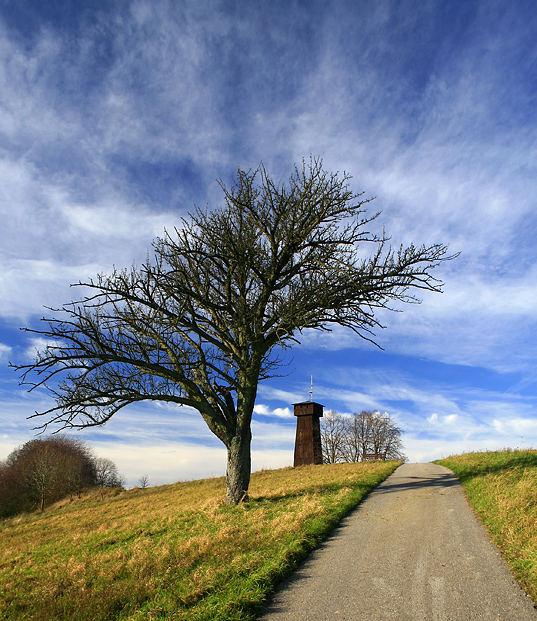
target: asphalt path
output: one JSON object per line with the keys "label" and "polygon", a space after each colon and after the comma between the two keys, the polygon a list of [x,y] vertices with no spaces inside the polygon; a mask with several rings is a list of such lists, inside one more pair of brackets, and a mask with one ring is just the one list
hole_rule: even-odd
{"label": "asphalt path", "polygon": [[386,620],[409,621],[468,621],[473,620],[536,621],[537,612],[531,601],[518,586],[485,530],[468,505],[460,484],[451,471],[435,464],[404,464],[370,494],[341,524],[334,532],[279,589],[262,619],[266,621],[382,621]]}

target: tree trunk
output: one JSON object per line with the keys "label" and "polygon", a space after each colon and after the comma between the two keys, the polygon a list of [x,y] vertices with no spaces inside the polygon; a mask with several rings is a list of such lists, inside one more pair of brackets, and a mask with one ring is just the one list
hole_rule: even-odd
{"label": "tree trunk", "polygon": [[242,501],[248,500],[248,492],[251,470],[251,457],[250,452],[251,436],[251,432],[248,425],[247,430],[233,437],[230,445],[227,450],[226,496],[225,504],[235,505]]}

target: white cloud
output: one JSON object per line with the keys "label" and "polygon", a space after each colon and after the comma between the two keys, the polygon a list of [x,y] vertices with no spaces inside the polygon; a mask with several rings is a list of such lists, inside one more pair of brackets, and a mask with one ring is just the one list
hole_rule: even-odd
{"label": "white cloud", "polygon": [[292,418],[293,416],[290,407],[277,407],[273,409],[269,408],[267,405],[261,404],[256,404],[254,407],[254,412],[266,416],[275,416],[279,418]]}
{"label": "white cloud", "polygon": [[289,407],[283,407],[285,408],[278,407],[273,410],[273,414],[278,417],[283,418],[291,418],[294,416],[293,415]]}
{"label": "white cloud", "polygon": [[[376,317],[386,326],[386,330],[378,330],[374,340],[386,351],[405,355],[423,357],[447,363],[483,367],[505,372],[528,370],[536,353],[530,336],[537,328],[537,318],[533,310],[537,307],[537,296],[534,284],[537,274],[537,270],[533,267],[528,273],[509,283],[496,279],[488,283],[477,276],[450,278],[445,287],[445,293],[425,295],[422,305],[398,305],[402,313],[378,312]],[[301,339],[303,346],[311,350],[372,349],[372,345],[353,334],[350,330],[335,326],[333,332],[325,333],[311,330],[305,331]]]}
{"label": "white cloud", "polygon": [[254,413],[260,414],[265,416],[270,415],[270,411],[269,407],[263,404],[256,404],[254,407]]}
{"label": "white cloud", "polygon": [[[104,238],[108,237],[119,238],[128,238],[131,244],[134,237],[142,239],[150,237],[162,236],[166,223],[170,229],[178,222],[169,214],[154,214],[131,205],[119,205],[113,200],[107,205],[96,204],[90,205],[74,205],[62,204],[61,210],[65,218],[73,228],[85,233],[98,237],[100,243],[104,243]],[[137,249],[136,254],[141,253]]]}
{"label": "white cloud", "polygon": [[35,359],[37,353],[42,352],[49,346],[53,347],[61,344],[60,342],[52,339],[47,339],[40,337],[30,337],[30,345],[25,349],[24,354],[27,358],[31,359]]}
{"label": "white cloud", "polygon": [[[225,475],[226,467],[226,451],[224,447],[220,448],[196,446],[179,442],[154,445],[149,444],[136,446],[126,443],[116,444],[112,446],[108,444],[92,443],[98,456],[110,458],[115,462],[119,470],[126,478],[127,486],[135,486],[142,475],[149,475],[149,485],[156,485],[209,477],[221,477]],[[267,449],[253,449],[252,454],[252,471],[279,468],[292,465],[293,453],[289,450]]]}
{"label": "white cloud", "polygon": [[459,415],[455,414],[440,417],[437,413],[432,413],[428,418],[427,416],[427,421],[433,425],[439,425],[441,422],[445,425],[452,425],[456,423],[459,419]]}
{"label": "white cloud", "polygon": [[[505,440],[500,440],[493,437],[483,438],[482,442],[476,442],[472,440],[458,439],[437,439],[431,440],[417,436],[406,435],[403,437],[404,451],[412,462],[427,462],[447,457],[451,455],[458,455],[467,452],[490,450],[501,450],[506,448]],[[509,446],[518,446],[516,443]]]}
{"label": "white cloud", "polygon": [[[211,153],[219,164],[226,149],[217,152],[201,138],[209,132],[208,141],[223,139],[221,128],[211,130],[211,96],[202,93],[204,81],[199,79],[191,57],[196,47],[202,55],[205,45],[190,27],[185,35],[177,37],[169,21],[154,15],[144,26],[134,24],[129,35],[117,24],[117,60],[104,79],[94,91],[80,95],[84,75],[94,75],[93,69],[84,71],[85,64],[93,64],[96,41],[102,34],[101,27],[88,23],[78,48],[65,52],[69,37],[63,32],[41,27],[33,45],[24,45],[0,22],[0,86],[3,96],[0,126],[9,140],[0,151],[0,215],[3,225],[2,259],[5,267],[0,282],[0,316],[24,318],[41,312],[43,304],[57,306],[70,298],[65,286],[90,275],[145,259],[152,238],[179,223],[178,199],[183,199],[180,207],[190,209],[195,196],[185,193],[180,171],[173,168],[179,162],[202,158],[192,170],[201,181]],[[159,103],[146,110],[144,101],[130,87],[132,72],[146,62]],[[158,191],[169,192],[157,207],[137,190],[151,182]],[[155,48],[143,33],[147,27],[162,30]],[[178,72],[188,73],[190,84],[180,77],[170,78],[168,59]],[[57,84],[63,77],[74,91],[63,89],[59,107]],[[158,182],[159,171],[169,165],[171,178]],[[165,58],[161,58],[158,47],[167,39],[169,47]],[[175,62],[174,54],[187,54],[190,62]],[[212,184],[219,173],[207,171]],[[144,39],[143,45],[133,45],[136,36]],[[223,28],[220,19],[213,26]],[[144,49],[142,62],[138,50]],[[204,192],[209,183],[201,183]],[[128,22],[129,14],[121,16]]]}
{"label": "white cloud", "polygon": [[154,485],[224,475],[226,467],[226,448],[210,447],[188,444],[179,441],[171,443],[166,443],[134,445],[127,442],[111,444],[107,443],[91,442],[98,456],[112,459],[116,464],[121,474],[126,477],[128,486],[136,485],[139,478],[143,475],[148,475],[150,485]]}
{"label": "white cloud", "polygon": [[494,419],[492,422],[493,426],[500,434],[504,435],[529,436],[533,438],[537,436],[537,418],[512,418],[502,420]]}
{"label": "white cloud", "polygon": [[12,261],[7,260],[4,271],[0,276],[0,316],[6,318],[15,318],[26,321],[32,316],[40,316],[47,312],[43,307],[57,307],[64,303],[78,298],[81,294],[81,289],[76,289],[74,293],[68,286],[101,271],[101,265],[91,264],[69,266],[57,261],[47,259],[43,260],[17,259]]}
{"label": "white cloud", "polygon": [[379,400],[376,396],[369,394],[364,391],[355,391],[346,389],[328,388],[317,386],[316,390],[320,397],[323,401],[330,400],[335,400],[344,404],[345,408],[354,412],[359,412],[363,410],[378,409]]}
{"label": "white cloud", "polygon": [[286,403],[297,403],[304,400],[304,396],[298,391],[292,391],[276,388],[266,383],[261,383],[258,388],[258,393],[268,399],[282,401]]}
{"label": "white cloud", "polygon": [[[384,348],[451,362],[500,368],[523,368],[534,353],[515,346],[508,356],[498,354],[513,337],[522,346],[533,325],[535,263],[514,279],[512,263],[521,250],[518,235],[521,220],[532,215],[530,154],[535,152],[535,127],[525,125],[524,133],[498,129],[492,134],[479,129],[496,105],[493,94],[501,84],[507,56],[493,47],[484,74],[478,38],[431,74],[413,109],[408,107],[408,81],[399,76],[379,81],[380,64],[359,61],[366,57],[377,58],[379,48],[400,62],[396,41],[418,26],[426,15],[407,16],[394,27],[386,7],[367,13],[360,53],[350,65],[346,51],[333,36],[334,16],[323,15],[315,62],[307,62],[295,88],[273,106],[250,106],[256,113],[241,115],[240,133],[218,103],[225,94],[222,71],[214,65],[215,44],[222,55],[236,53],[236,43],[247,45],[259,75],[274,76],[271,64],[259,39],[260,18],[249,12],[234,20],[225,11],[215,14],[200,7],[182,7],[181,17],[167,10],[154,14],[143,1],[120,15],[113,9],[95,16],[95,23],[86,23],[79,49],[66,55],[67,35],[43,26],[33,46],[24,46],[3,27],[0,82],[5,102],[0,123],[14,146],[0,157],[0,211],[8,228],[4,238],[10,251],[1,288],[0,316],[25,317],[39,313],[43,303],[55,306],[70,298],[65,285],[84,276],[143,259],[151,238],[176,219],[170,208],[180,197],[182,207],[190,208],[192,200],[221,199],[214,178],[228,173],[245,158],[242,152],[230,153],[230,137],[242,143],[249,167],[262,158],[282,173],[292,160],[310,152],[323,154],[328,168],[346,169],[356,175],[356,183],[378,197],[374,208],[386,209],[381,219],[395,242],[446,240],[464,256],[441,271],[446,277],[446,293],[441,296],[425,295],[423,306],[385,317],[389,328],[378,336]],[[84,68],[92,64],[98,40],[104,30],[112,38],[115,53],[106,72],[97,76],[97,87],[84,84]],[[369,347],[346,331],[336,330],[332,335],[306,335],[305,342],[314,348]],[[163,204],[139,195],[164,168],[181,162],[193,164],[158,185],[170,191]],[[57,106],[57,75],[63,76],[71,89]],[[199,176],[198,196],[192,196],[187,188],[189,172]],[[132,88],[134,75],[151,75],[138,90]],[[256,101],[256,90],[242,85],[245,101]],[[300,21],[300,12],[291,13],[289,24]],[[32,264],[40,260],[48,278]],[[291,53],[283,37],[281,51]],[[75,95],[87,89],[83,101]]]}
{"label": "white cloud", "polygon": [[295,431],[295,426],[278,421],[272,422],[262,422],[254,420],[252,423],[252,449],[263,449],[267,450],[273,448],[286,448],[292,451]]}
{"label": "white cloud", "polygon": [[10,353],[12,351],[12,347],[7,345],[0,342],[0,359],[6,358]]}
{"label": "white cloud", "polygon": [[106,199],[96,196],[94,201],[83,205],[77,202],[78,191],[74,179],[49,179],[34,165],[24,162],[10,162],[0,157],[0,174],[3,179],[3,187],[0,191],[0,215],[4,224],[2,248],[0,252],[4,267],[0,280],[0,316],[23,318],[41,314],[43,305],[56,307],[70,300],[74,294],[67,289],[70,284],[103,272],[110,272],[114,263],[121,267],[145,260],[152,239],[177,223],[179,212],[175,214],[171,211],[154,211],[136,202],[129,202],[105,182],[99,191]]}
{"label": "white cloud", "polygon": [[[373,66],[361,67],[358,80],[352,80],[353,71],[342,59],[340,46],[328,35],[317,71],[308,74],[305,88],[285,111],[278,109],[264,121],[267,133],[272,125],[290,128],[290,142],[296,158],[310,151],[323,154],[330,168],[345,169],[356,174],[356,187],[378,196],[373,208],[385,209],[378,223],[384,223],[395,244],[448,242],[452,251],[462,251],[461,257],[437,271],[446,282],[444,295],[423,294],[424,303],[416,308],[404,307],[403,315],[381,314],[389,329],[378,334],[378,342],[388,350],[462,364],[482,366],[501,370],[525,368],[536,355],[527,338],[535,331],[534,311],[537,300],[535,284],[537,262],[528,236],[524,234],[528,222],[534,222],[534,193],[530,189],[535,170],[528,160],[537,148],[537,130],[533,123],[518,130],[495,125],[488,132],[482,128],[496,117],[494,92],[503,87],[506,57],[499,52],[500,44],[487,58],[487,71],[482,72],[481,46],[476,41],[443,65],[444,74],[433,72],[411,120],[403,114],[390,116],[390,102],[383,97],[385,88],[389,88],[392,103],[398,101],[399,89],[408,89],[406,80],[391,79],[389,87],[379,80]],[[306,333],[304,341],[311,348],[337,349],[369,346],[347,331],[336,329],[332,334]],[[363,53],[377,49],[370,40],[364,43]],[[393,51],[387,42],[378,42],[386,53]],[[406,22],[394,29],[398,33],[409,26]],[[366,30],[375,20],[368,15]],[[409,142],[403,138],[405,133],[413,135]],[[384,108],[376,114],[380,101]]]}

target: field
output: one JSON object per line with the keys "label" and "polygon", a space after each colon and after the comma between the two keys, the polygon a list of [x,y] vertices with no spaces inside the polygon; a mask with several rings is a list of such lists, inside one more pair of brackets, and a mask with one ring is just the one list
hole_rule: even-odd
{"label": "field", "polygon": [[537,450],[518,451],[511,451],[471,453],[447,458],[436,462],[453,470],[464,486],[469,502],[488,530],[517,579],[528,594],[537,604]]}
{"label": "field", "polygon": [[308,466],[255,473],[252,477],[249,502],[236,507],[222,505],[225,483],[224,478],[203,480],[158,487],[117,492],[101,500],[96,496],[57,504],[41,514],[27,514],[0,521],[0,619],[75,619],[79,621],[113,619],[199,619],[214,620],[253,619],[276,584],[373,488],[393,471],[401,462]]}

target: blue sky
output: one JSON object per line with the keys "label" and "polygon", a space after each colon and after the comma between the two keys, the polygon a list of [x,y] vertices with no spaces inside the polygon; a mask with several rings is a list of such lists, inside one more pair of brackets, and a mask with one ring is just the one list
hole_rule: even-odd
{"label": "blue sky", "polygon": [[[287,178],[294,163],[311,154],[323,157],[326,169],[350,172],[354,189],[376,197],[373,208],[383,210],[378,222],[392,237],[393,244],[443,242],[462,255],[440,269],[446,293],[424,296],[423,303],[381,316],[386,328],[377,335],[383,352],[339,329],[329,334],[307,333],[281,376],[260,384],[253,428],[253,468],[291,464],[295,423],[289,404],[307,398],[311,374],[314,378],[314,399],[345,414],[371,408],[389,412],[405,430],[403,441],[410,460],[423,461],[471,449],[537,446],[537,248],[537,100],[537,11],[533,2],[454,1],[438,2],[193,2],[19,2],[0,4],[0,303],[0,459],[33,435],[27,415],[49,404],[47,394],[24,393],[8,363],[28,361],[39,342],[18,328],[38,326],[44,305],[55,306],[74,298],[69,282],[144,260],[151,240],[197,204],[220,205],[219,178],[229,183],[237,167],[254,168],[261,160],[278,180]],[[131,485],[146,472],[154,484],[225,472],[225,451],[194,411],[152,404],[125,408],[105,428],[80,433],[99,454],[113,457]]]}

